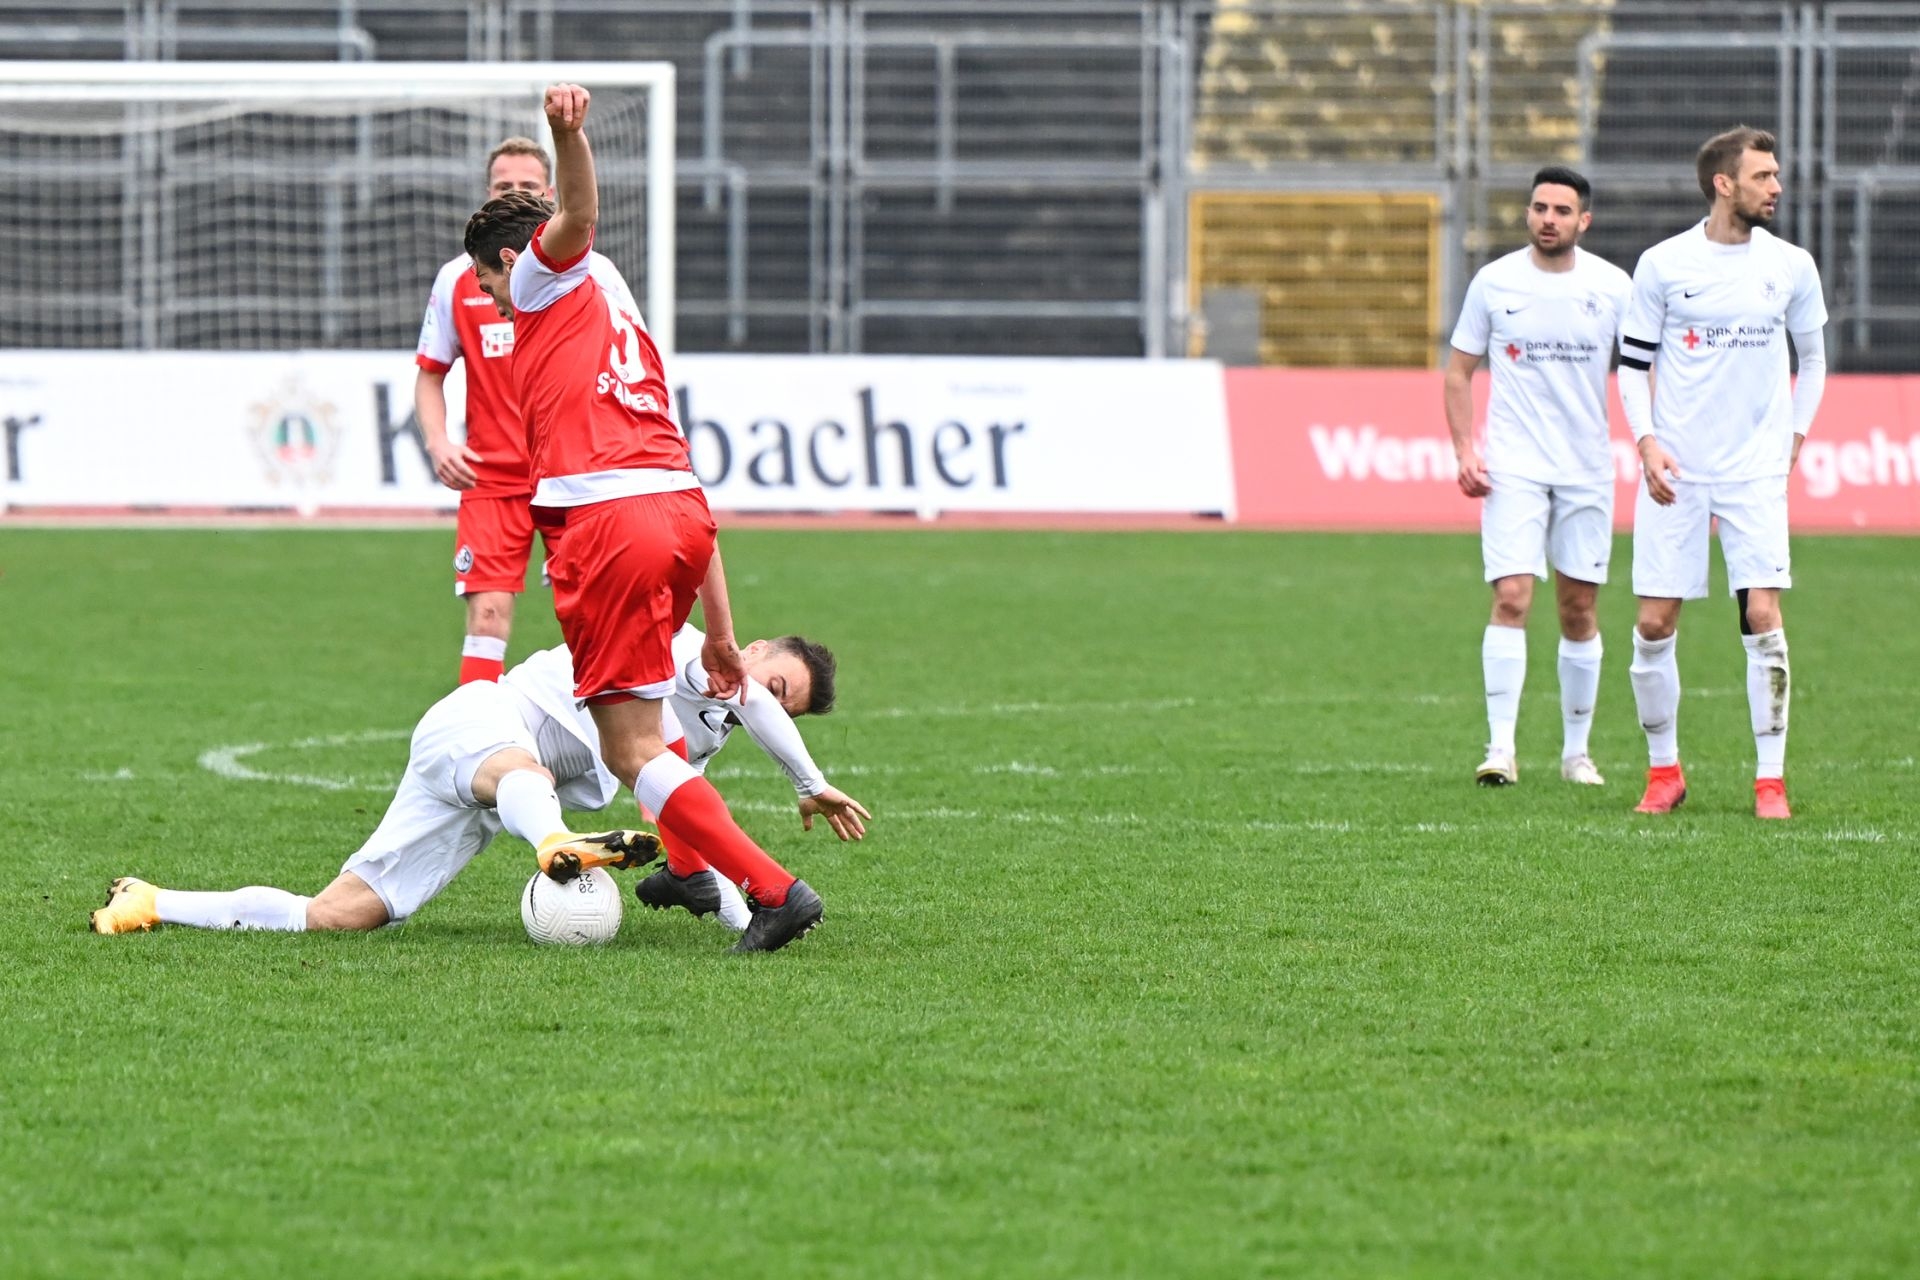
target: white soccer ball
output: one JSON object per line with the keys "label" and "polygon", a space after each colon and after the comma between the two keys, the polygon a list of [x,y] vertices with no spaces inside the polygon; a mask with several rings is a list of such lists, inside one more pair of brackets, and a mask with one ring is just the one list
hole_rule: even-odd
{"label": "white soccer ball", "polygon": [[536,873],[527,884],[521,896],[521,914],[528,937],[535,943],[575,945],[603,944],[614,938],[621,924],[623,909],[618,883],[605,868],[591,868],[565,884],[556,882],[543,873]]}

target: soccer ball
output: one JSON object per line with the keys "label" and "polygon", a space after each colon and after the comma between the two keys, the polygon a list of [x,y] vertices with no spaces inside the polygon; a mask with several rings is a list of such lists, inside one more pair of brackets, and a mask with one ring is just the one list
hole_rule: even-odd
{"label": "soccer ball", "polygon": [[609,942],[618,932],[622,918],[622,903],[618,883],[605,868],[591,868],[563,885],[540,873],[533,875],[521,895],[521,914],[529,940],[543,944],[588,945]]}

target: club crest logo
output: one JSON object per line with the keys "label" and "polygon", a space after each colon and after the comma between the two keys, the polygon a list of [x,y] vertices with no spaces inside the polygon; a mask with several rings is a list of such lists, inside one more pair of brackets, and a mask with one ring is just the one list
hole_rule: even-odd
{"label": "club crest logo", "polygon": [[463,574],[470,572],[475,562],[475,556],[470,546],[462,544],[458,549],[453,561],[453,565],[457,572]]}
{"label": "club crest logo", "polygon": [[248,433],[270,483],[296,489],[322,488],[329,484],[343,433],[336,420],[337,407],[306,390],[298,375],[293,375],[274,394],[250,407],[252,422]]}
{"label": "club crest logo", "polygon": [[1589,293],[1580,305],[1582,312],[1590,318],[1598,318],[1602,311],[1601,301],[1596,295]]}
{"label": "club crest logo", "polygon": [[1778,289],[1774,279],[1767,277],[1762,280],[1761,285],[1764,298],[1770,302],[1776,299]]}

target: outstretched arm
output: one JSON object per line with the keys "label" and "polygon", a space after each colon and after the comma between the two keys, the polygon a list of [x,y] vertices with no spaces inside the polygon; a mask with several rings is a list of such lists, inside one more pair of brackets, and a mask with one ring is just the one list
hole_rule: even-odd
{"label": "outstretched arm", "polygon": [[597,181],[592,154],[583,129],[591,97],[585,88],[572,84],[558,84],[547,89],[544,106],[554,143],[556,191],[559,209],[540,235],[541,247],[551,261],[568,262],[584,253],[590,246],[598,212]]}

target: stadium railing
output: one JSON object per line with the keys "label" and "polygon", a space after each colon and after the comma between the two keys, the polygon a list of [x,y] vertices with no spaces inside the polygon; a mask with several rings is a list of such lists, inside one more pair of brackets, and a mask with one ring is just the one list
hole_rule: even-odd
{"label": "stadium railing", "polygon": [[[1524,184],[1538,163],[1565,160],[1588,170],[1601,196],[1590,248],[1623,263],[1699,214],[1690,155],[1705,134],[1741,120],[1776,130],[1788,159],[1789,197],[1779,228],[1817,254],[1833,301],[1837,363],[1850,369],[1920,369],[1920,75],[1920,4],[1728,0],[1545,0],[1021,0],[570,0],[158,0],[137,6],[0,0],[0,52],[9,57],[501,59],[664,58],[680,68],[680,309],[684,347],[716,350],[1178,355],[1205,344],[1198,313],[1212,282],[1194,269],[1224,256],[1195,243],[1195,209],[1224,210],[1239,195],[1277,220],[1275,235],[1321,234],[1330,270],[1266,283],[1268,310],[1305,309],[1354,337],[1321,349],[1263,325],[1257,358],[1274,364],[1356,358],[1425,364],[1438,352],[1471,271],[1520,241]],[[1389,299],[1396,333],[1417,319],[1426,337],[1373,351],[1360,339],[1380,316],[1360,217],[1339,245],[1323,207],[1289,233],[1286,218],[1331,192],[1430,204],[1433,233],[1432,292]],[[13,165],[0,183],[30,184],[33,175]]]}

